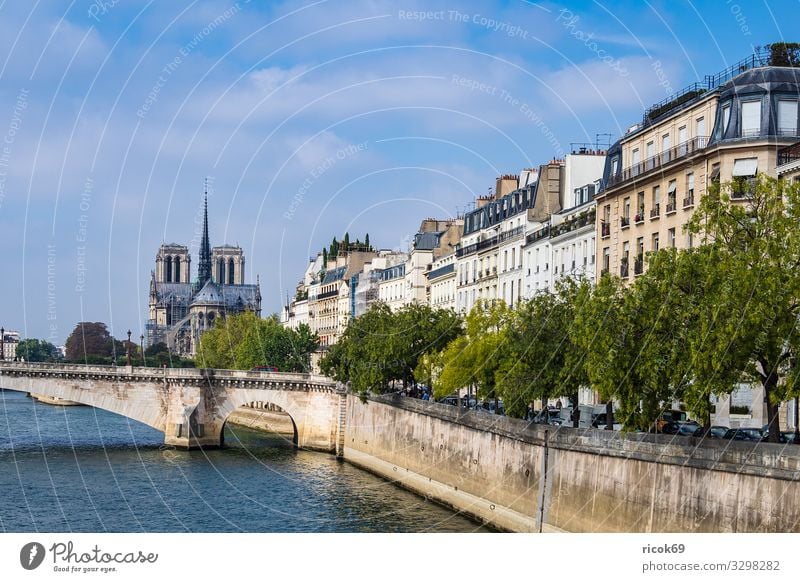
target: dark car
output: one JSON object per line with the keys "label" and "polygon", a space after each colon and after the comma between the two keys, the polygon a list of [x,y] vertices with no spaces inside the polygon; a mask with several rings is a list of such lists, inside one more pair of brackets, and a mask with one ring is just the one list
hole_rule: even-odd
{"label": "dark car", "polygon": [[694,436],[697,432],[701,430],[702,428],[697,422],[693,421],[687,421],[685,422],[678,422],[678,429],[677,434],[683,436]]}
{"label": "dark car", "polygon": [[725,438],[725,434],[730,430],[730,427],[719,425],[715,425],[705,429],[704,427],[700,427],[693,435],[697,437],[716,438],[720,439]]}
{"label": "dark car", "polygon": [[251,371],[266,372],[277,372],[279,371],[277,367],[273,366],[258,366],[251,368]]}
{"label": "dark car", "polygon": [[723,438],[730,440],[739,440],[759,442],[763,439],[763,434],[761,430],[756,428],[740,428],[736,429],[729,429]]}
{"label": "dark car", "polygon": [[796,433],[793,431],[785,431],[781,433],[781,442],[789,444],[794,444],[800,441],[796,441]]}
{"label": "dark car", "polygon": [[561,414],[561,409],[553,407],[549,407],[540,411],[534,416],[532,422],[540,424],[546,424],[560,426],[563,424],[564,420]]}

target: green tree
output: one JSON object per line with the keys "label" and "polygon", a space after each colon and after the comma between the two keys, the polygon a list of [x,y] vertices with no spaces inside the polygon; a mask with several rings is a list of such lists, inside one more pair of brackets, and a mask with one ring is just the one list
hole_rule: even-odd
{"label": "green tree", "polygon": [[482,300],[477,302],[466,317],[464,334],[458,336],[448,344],[441,354],[441,372],[433,386],[435,397],[442,398],[458,390],[472,385],[476,386],[478,397],[485,399],[497,399],[497,376],[508,353],[509,345],[507,334],[512,312],[503,301],[488,301]]}
{"label": "green tree", "polygon": [[364,244],[366,252],[371,250],[369,235],[369,233],[366,233],[365,238]]}
{"label": "green tree", "polygon": [[[453,310],[434,309],[426,304],[412,303],[403,307],[392,315],[394,331],[388,342],[399,373],[398,379],[405,385],[424,381],[414,375],[421,359],[426,353],[436,353],[441,351],[454,339],[462,334],[462,320]],[[424,379],[429,380],[426,373]]]}
{"label": "green tree", "polygon": [[193,360],[175,355],[170,352],[166,343],[159,342],[145,348],[145,355],[143,363],[150,367],[193,367],[194,363]]}
{"label": "green tree", "polygon": [[[601,399],[607,402],[607,412],[612,413],[612,401],[618,397],[624,423],[626,428],[636,427],[640,422],[638,401],[623,396],[637,392],[638,380],[635,374],[635,360],[642,334],[630,316],[626,299],[626,291],[620,279],[606,274],[602,276],[594,290],[581,289],[578,303],[581,307],[576,311],[575,324],[572,330],[572,340],[585,354],[585,370],[590,383]],[[612,424],[612,418],[607,418],[608,425]]]}
{"label": "green tree", "polygon": [[284,328],[274,315],[265,319],[258,318],[253,312],[247,311],[243,313],[217,319],[215,327],[202,335],[197,353],[197,362],[204,367],[232,369],[249,369],[259,366],[273,366],[284,372],[308,372],[310,355],[318,346],[318,337],[306,328],[299,331]]}
{"label": "green tree", "polygon": [[350,250],[350,241],[349,232],[346,232],[343,239],[342,246],[344,250],[344,252],[346,252]]}
{"label": "green tree", "polygon": [[387,390],[393,381],[402,382],[404,387],[414,383],[430,381],[430,374],[420,367],[420,362],[426,354],[439,352],[454,338],[461,333],[461,319],[454,311],[433,309],[426,305],[413,303],[393,313],[385,303],[377,303],[362,316],[351,321],[339,341],[331,347],[321,362],[321,368],[324,373],[342,382],[349,382],[354,391],[362,393],[370,391],[379,392]]}
{"label": "green tree", "polygon": [[584,353],[580,346],[574,344],[571,329],[574,325],[577,301],[587,299],[589,283],[565,279],[558,284],[555,293],[544,292],[536,295],[530,300],[519,303],[513,312],[511,322],[507,329],[508,355],[502,363],[498,375],[499,391],[503,398],[506,412],[509,416],[523,417],[530,406],[538,399],[544,400],[566,395],[570,398],[576,411],[572,419],[576,427],[579,419],[577,412],[579,388],[588,384],[584,363]]}
{"label": "green tree", "polygon": [[18,359],[24,358],[26,362],[52,362],[60,359],[60,354],[57,348],[51,343],[44,340],[31,338],[20,341],[17,345],[15,354]]}
{"label": "green tree", "polygon": [[[800,232],[797,227],[800,222],[800,186],[761,175],[753,185],[740,182],[711,188],[700,204],[688,226],[689,232],[704,237],[704,242],[713,248],[713,258],[719,282],[705,298],[705,305],[714,318],[698,326],[698,335],[692,343],[694,361],[699,369],[694,380],[708,392],[725,388],[735,380],[747,380],[760,383],[764,391],[769,425],[769,440],[779,442],[778,406],[781,400],[798,393],[798,371],[797,357],[800,346],[798,323],[800,311]],[[731,201],[731,192],[746,193],[744,200]],[[699,371],[711,365],[711,373]]]}
{"label": "green tree", "polygon": [[[103,322],[79,322],[66,340],[66,359],[73,362],[86,362],[94,358],[111,358],[114,352],[114,340]],[[116,354],[120,357],[125,354]]]}
{"label": "green tree", "polygon": [[350,321],[347,327],[337,343],[330,347],[320,363],[321,372],[341,382],[349,382],[352,390],[359,393],[380,392],[387,390],[391,381],[401,375],[400,363],[393,357],[396,350],[393,340],[395,331],[393,326],[394,316],[388,306],[383,303],[376,303],[363,315]]}

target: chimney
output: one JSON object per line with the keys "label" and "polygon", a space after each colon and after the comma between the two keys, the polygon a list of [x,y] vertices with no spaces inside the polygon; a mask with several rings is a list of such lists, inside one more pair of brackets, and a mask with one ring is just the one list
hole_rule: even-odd
{"label": "chimney", "polygon": [[497,178],[494,198],[497,200],[510,193],[518,188],[519,177],[516,175],[506,174]]}

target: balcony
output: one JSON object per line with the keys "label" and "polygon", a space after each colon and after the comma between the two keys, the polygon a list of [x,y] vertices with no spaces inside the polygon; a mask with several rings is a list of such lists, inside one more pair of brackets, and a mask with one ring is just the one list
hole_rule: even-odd
{"label": "balcony", "polygon": [[510,239],[520,236],[524,233],[524,226],[519,226],[507,231],[499,234],[498,238],[498,242],[503,242]]}
{"label": "balcony", "polygon": [[594,209],[580,214],[572,218],[552,227],[550,237],[556,237],[592,224],[595,222],[596,212]]}
{"label": "balcony", "polygon": [[641,162],[632,165],[624,169],[620,174],[609,177],[607,187],[610,188],[624,183],[635,178],[642,177],[655,170],[679,160],[684,159],[705,148],[708,143],[709,138],[706,136],[697,136],[673,147],[666,151],[652,156]]}
{"label": "balcony", "polygon": [[675,212],[676,210],[676,202],[673,200],[667,204],[666,209],[666,214],[671,214]]}
{"label": "balcony", "polygon": [[688,195],[683,199],[683,208],[685,209],[690,208],[694,206],[694,195],[693,191],[690,191]]}
{"label": "balcony", "polygon": [[630,223],[630,220],[629,216],[623,216],[621,217],[620,218],[620,224],[621,228],[625,228],[629,227]]}
{"label": "balcony", "polygon": [[656,203],[653,209],[651,209],[650,214],[650,218],[651,220],[656,219],[660,217],[660,203]]}
{"label": "balcony", "polygon": [[526,240],[526,244],[532,244],[544,238],[549,237],[550,233],[550,225],[548,224],[543,228],[531,234],[527,235]]}
{"label": "balcony", "polygon": [[777,165],[779,166],[791,163],[800,160],[800,142],[797,143],[782,149],[778,151],[778,160]]}
{"label": "balcony", "polygon": [[644,222],[645,218],[645,214],[643,206],[640,210],[640,212],[635,215],[634,220],[635,224],[639,224]]}
{"label": "balcony", "polygon": [[[458,247],[456,250],[456,257],[461,257],[490,248],[497,245],[499,241],[499,237],[496,235],[487,239],[468,245],[465,247]],[[503,234],[509,234],[508,232]]]}
{"label": "balcony", "polygon": [[643,272],[643,255],[639,254],[635,259],[634,264],[634,275],[641,275]]}
{"label": "balcony", "polygon": [[601,236],[602,238],[606,238],[610,236],[610,223],[607,221],[602,221],[601,224]]}
{"label": "balcony", "polygon": [[628,263],[625,259],[621,262],[620,269],[620,277],[625,278],[629,277],[628,276]]}

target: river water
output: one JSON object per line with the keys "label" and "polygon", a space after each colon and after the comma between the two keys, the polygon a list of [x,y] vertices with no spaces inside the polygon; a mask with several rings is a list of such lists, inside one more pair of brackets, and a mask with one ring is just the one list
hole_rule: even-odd
{"label": "river water", "polygon": [[240,428],[226,429],[225,450],[184,452],[164,448],[162,434],[140,423],[90,407],[59,407],[41,404],[19,392],[0,391],[0,532],[471,532],[484,530],[479,524],[327,454],[296,450],[285,439]]}

